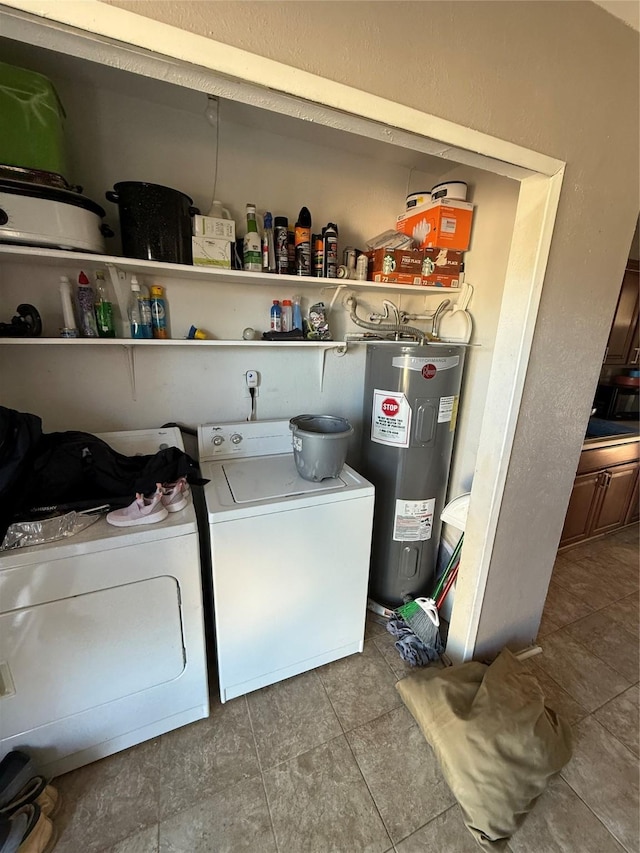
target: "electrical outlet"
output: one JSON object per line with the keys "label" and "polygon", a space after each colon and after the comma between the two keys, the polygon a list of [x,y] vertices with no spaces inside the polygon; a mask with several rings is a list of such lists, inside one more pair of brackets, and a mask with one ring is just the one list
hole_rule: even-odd
{"label": "electrical outlet", "polygon": [[248,370],[245,374],[245,384],[246,382],[244,397],[249,398],[251,397],[250,389],[253,389],[253,395],[256,399],[259,395],[259,383],[260,377],[258,371],[254,370]]}

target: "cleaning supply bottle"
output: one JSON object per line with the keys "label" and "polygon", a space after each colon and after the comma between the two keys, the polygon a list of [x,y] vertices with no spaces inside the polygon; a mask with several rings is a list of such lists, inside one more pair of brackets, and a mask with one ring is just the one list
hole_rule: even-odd
{"label": "cleaning supply bottle", "polygon": [[61,298],[63,315],[63,321],[64,325],[60,332],[61,337],[72,338],[79,337],[74,311],[71,286],[69,279],[66,275],[60,276],[60,284],[59,286]]}
{"label": "cleaning supply bottle", "polygon": [[287,245],[288,233],[288,221],[286,217],[275,217],[274,222],[274,230],[275,256],[276,272],[280,274],[289,274],[289,269],[288,244]]}
{"label": "cleaning supply bottle", "polygon": [[279,300],[273,300],[273,301],[270,313],[270,327],[273,332],[282,332],[282,313]]}
{"label": "cleaning supply bottle", "polygon": [[81,337],[98,337],[98,332],[94,310],[94,292],[85,273],[81,271],[78,278],[77,295],[77,299],[79,314]]}
{"label": "cleaning supply bottle", "polygon": [[113,314],[113,305],[109,298],[106,283],[105,276],[102,271],[96,271],[95,276],[95,312],[98,336],[106,338],[115,338],[115,326]]}
{"label": "cleaning supply bottle", "polygon": [[259,272],[262,270],[261,253],[261,241],[258,232],[256,218],[256,207],[252,204],[246,204],[247,230],[243,243],[244,267],[244,271],[254,271]]}
{"label": "cleaning supply bottle", "polygon": [[289,332],[293,330],[292,319],[292,301],[288,299],[284,299],[282,303],[281,330],[284,332]]}
{"label": "cleaning supply bottle", "polygon": [[334,223],[328,223],[323,230],[323,270],[322,275],[327,278],[337,278],[338,254],[338,226]]}
{"label": "cleaning supply bottle", "polygon": [[302,207],[299,214],[295,227],[295,269],[296,275],[303,276],[311,276],[311,229],[312,221],[310,212],[307,207]]}
{"label": "cleaning supply bottle", "polygon": [[130,328],[130,335],[132,339],[142,339],[144,336],[142,326],[141,301],[140,298],[140,285],[132,279],[131,285],[131,289],[128,306],[128,317]]}
{"label": "cleaning supply bottle", "polygon": [[273,223],[272,214],[266,211],[264,217],[263,252],[263,264],[262,262],[263,271],[272,273],[276,271],[276,267]]}
{"label": "cleaning supply bottle", "polygon": [[301,333],[303,330],[303,326],[301,306],[301,295],[294,295],[292,298],[293,305],[292,306],[292,329],[298,329]]}
{"label": "cleaning supply bottle", "polygon": [[139,284],[139,291],[138,298],[140,303],[141,337],[145,339],[150,339],[153,337],[152,324],[152,317],[150,297],[147,288],[139,283],[137,278],[134,274],[131,279],[131,283]]}
{"label": "cleaning supply bottle", "polygon": [[166,300],[164,296],[164,288],[159,285],[152,285],[150,289],[151,316],[152,328],[152,335],[154,339],[169,339],[167,308]]}
{"label": "cleaning supply bottle", "polygon": [[313,234],[311,239],[312,247],[312,253],[313,275],[316,277],[322,277],[324,273],[324,245],[323,234]]}

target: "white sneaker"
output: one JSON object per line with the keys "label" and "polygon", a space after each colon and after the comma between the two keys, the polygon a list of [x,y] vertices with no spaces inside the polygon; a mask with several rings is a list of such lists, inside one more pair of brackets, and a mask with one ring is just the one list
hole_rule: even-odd
{"label": "white sneaker", "polygon": [[163,505],[163,492],[162,485],[158,482],[156,491],[151,498],[147,498],[142,494],[138,493],[134,502],[125,508],[112,511],[106,517],[107,522],[117,527],[125,527],[156,523],[166,519],[169,510]]}
{"label": "white sneaker", "polygon": [[187,505],[187,496],[190,490],[185,477],[181,477],[174,483],[164,484],[162,487],[162,503],[169,513],[177,512],[184,509]]}

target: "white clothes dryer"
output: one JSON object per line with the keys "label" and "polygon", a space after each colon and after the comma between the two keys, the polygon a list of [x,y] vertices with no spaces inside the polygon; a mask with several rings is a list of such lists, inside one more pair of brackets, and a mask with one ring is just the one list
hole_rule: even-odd
{"label": "white clothes dryer", "polygon": [[[111,527],[104,517],[72,538],[0,553],[0,757],[15,747],[30,752],[43,775],[56,776],[206,716],[209,710],[199,551],[196,515],[190,498],[186,508],[153,525],[125,528]],[[112,448],[125,455],[151,454],[168,445],[184,449],[179,429],[168,428],[99,434]]]}
{"label": "white clothes dryer", "polygon": [[211,424],[197,428],[201,474],[210,481],[205,487],[206,513],[209,526],[214,617],[220,696],[222,702],[311,669],[363,649],[374,496],[374,487],[346,464],[338,477],[313,483],[299,477],[295,466],[288,420]]}

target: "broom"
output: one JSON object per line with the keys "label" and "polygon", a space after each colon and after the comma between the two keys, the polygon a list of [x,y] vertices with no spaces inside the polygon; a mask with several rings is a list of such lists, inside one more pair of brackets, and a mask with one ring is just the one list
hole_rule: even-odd
{"label": "broom", "polygon": [[396,613],[401,617],[415,634],[428,648],[433,649],[437,646],[439,639],[439,630],[440,622],[436,602],[447,582],[448,578],[456,572],[459,561],[459,556],[463,542],[463,536],[461,536],[449,560],[446,568],[431,597],[419,597],[404,604],[396,609]]}

